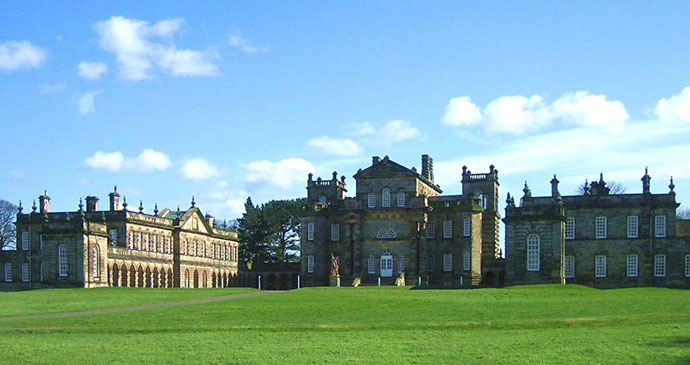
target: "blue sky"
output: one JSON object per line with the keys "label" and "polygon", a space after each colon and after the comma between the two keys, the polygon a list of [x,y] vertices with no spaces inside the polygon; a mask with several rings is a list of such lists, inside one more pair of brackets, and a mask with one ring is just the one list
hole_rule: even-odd
{"label": "blue sky", "polygon": [[161,207],[187,207],[193,194],[202,210],[227,219],[241,215],[247,195],[256,202],[304,196],[307,172],[326,177],[334,170],[347,176],[353,193],[353,173],[370,164],[372,155],[386,156],[406,166],[419,168],[421,153],[434,157],[436,181],[449,194],[459,193],[462,164],[474,172],[485,172],[492,163],[499,170],[501,202],[508,191],[519,196],[526,179],[535,195],[550,194],[549,180],[557,173],[563,194],[574,194],[579,183],[600,176],[622,183],[630,193],[640,192],[644,168],[649,165],[653,193],[668,193],[669,177],[674,176],[678,202],[690,202],[690,80],[689,53],[690,6],[689,2],[403,2],[260,2],[176,5],[144,2],[0,2],[0,121],[4,137],[4,156],[0,165],[0,198],[29,205],[46,188],[55,210],[75,210],[80,196],[98,195],[104,205],[114,184],[133,207],[141,200],[149,213],[156,202]]}

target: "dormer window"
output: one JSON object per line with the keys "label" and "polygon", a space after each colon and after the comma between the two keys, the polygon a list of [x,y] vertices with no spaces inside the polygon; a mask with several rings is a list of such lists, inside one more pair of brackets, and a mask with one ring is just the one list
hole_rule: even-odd
{"label": "dormer window", "polygon": [[382,207],[390,207],[390,189],[386,188],[385,187],[382,191]]}

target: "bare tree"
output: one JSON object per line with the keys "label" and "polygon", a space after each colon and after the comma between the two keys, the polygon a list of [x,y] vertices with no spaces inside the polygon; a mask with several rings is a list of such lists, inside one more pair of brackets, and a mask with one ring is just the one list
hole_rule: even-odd
{"label": "bare tree", "polygon": [[16,241],[16,228],[14,224],[17,212],[17,207],[13,204],[5,200],[0,199],[0,250],[9,249],[15,247]]}
{"label": "bare tree", "polygon": [[[606,186],[610,189],[609,193],[612,194],[621,194],[626,192],[626,187],[620,183],[615,181],[608,181],[610,182],[606,182]],[[585,191],[585,184],[587,183],[583,183],[578,186],[578,193],[579,195],[583,195]]]}
{"label": "bare tree", "polygon": [[690,219],[690,208],[681,208],[676,211],[677,219]]}

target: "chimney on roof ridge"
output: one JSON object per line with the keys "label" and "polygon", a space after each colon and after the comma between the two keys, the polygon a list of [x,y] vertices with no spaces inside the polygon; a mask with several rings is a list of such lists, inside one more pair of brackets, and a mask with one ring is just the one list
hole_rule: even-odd
{"label": "chimney on roof ridge", "polygon": [[40,213],[49,213],[50,209],[50,198],[47,193],[47,190],[45,190],[44,195],[39,196],[39,205]]}
{"label": "chimney on roof ridge", "polygon": [[92,212],[97,211],[97,204],[99,199],[95,196],[87,196],[86,199],[86,211],[88,212]]}
{"label": "chimney on roof ridge", "polygon": [[372,159],[372,166],[374,165],[380,161],[380,157],[378,156],[373,156]]}
{"label": "chimney on roof ridge", "polygon": [[424,154],[423,156],[422,154],[422,171],[421,175],[433,183],[434,179],[433,172],[433,160],[428,154]]}

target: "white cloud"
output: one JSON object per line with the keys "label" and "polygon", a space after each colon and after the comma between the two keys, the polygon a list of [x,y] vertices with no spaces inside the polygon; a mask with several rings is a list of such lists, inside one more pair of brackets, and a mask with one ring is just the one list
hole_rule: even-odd
{"label": "white cloud", "polygon": [[243,52],[248,53],[262,53],[267,52],[271,49],[266,46],[256,46],[252,45],[250,40],[247,39],[240,36],[239,31],[237,31],[228,34],[229,44],[234,47],[240,48]]}
{"label": "white cloud", "polygon": [[138,172],[147,172],[157,170],[164,170],[170,167],[172,163],[170,159],[166,154],[150,149],[144,149],[138,156],[131,158],[125,158],[121,152],[117,151],[106,153],[98,150],[94,155],[85,159],[83,163],[85,166],[97,169],[103,169],[111,171],[115,171],[128,170]]}
{"label": "white cloud", "polygon": [[253,161],[246,165],[247,174],[245,180],[247,181],[250,191],[259,190],[263,188],[277,188],[286,190],[291,188],[293,183],[304,183],[308,173],[313,173],[315,170],[312,163],[301,158],[288,158],[277,162],[273,162],[266,160]]}
{"label": "white cloud", "polygon": [[597,128],[605,131],[609,133],[622,133],[625,121],[629,120],[629,116],[622,102],[618,101],[607,101],[605,95],[594,95],[584,91],[572,93],[568,93],[562,96],[551,105],[553,116],[561,118],[565,121],[578,125]]}
{"label": "white cloud", "polygon": [[[100,35],[100,47],[115,54],[121,77],[132,80],[139,80],[151,77],[151,71],[156,70],[176,76],[215,76],[219,74],[218,67],[210,61],[211,55],[203,52],[187,49],[177,49],[172,40],[172,36],[178,31],[183,21],[182,19],[168,19],[157,22],[152,25],[145,21],[130,19],[119,16],[114,16],[109,19],[96,24],[95,29]],[[153,40],[157,38],[165,38],[159,42]]]}
{"label": "white cloud", "polygon": [[99,169],[103,169],[111,171],[119,171],[122,167],[124,161],[124,157],[122,153],[118,151],[107,153],[101,151],[97,151],[94,155],[84,160],[84,165],[92,168]]}
{"label": "white cloud", "polygon": [[459,127],[465,125],[470,126],[475,124],[482,119],[482,113],[476,105],[472,103],[470,97],[465,96],[463,97],[452,98],[446,107],[446,111],[442,121],[443,124],[453,127]]}
{"label": "white cloud", "polygon": [[360,154],[362,150],[358,143],[349,139],[338,139],[325,136],[320,136],[322,137],[313,138],[307,141],[307,146],[317,149],[322,153],[328,155],[350,156]]}
{"label": "white cloud", "polygon": [[39,89],[42,94],[48,95],[52,95],[64,90],[66,87],[66,83],[62,82],[64,83],[52,84],[43,84],[39,86]]}
{"label": "white cloud", "polygon": [[690,122],[690,87],[686,87],[679,93],[674,95],[667,99],[663,98],[658,101],[654,112],[661,118],[669,119],[687,122]]}
{"label": "white cloud", "polygon": [[13,71],[21,68],[28,69],[40,66],[44,63],[47,56],[47,51],[39,47],[35,46],[28,41],[6,41],[0,45],[0,69],[7,71]]}
{"label": "white cloud", "polygon": [[91,91],[93,92],[88,92],[80,96],[78,103],[79,103],[79,110],[81,115],[92,113],[95,111],[94,100],[95,96],[99,94],[99,91]]}
{"label": "white cloud", "polygon": [[170,167],[172,163],[170,159],[166,154],[150,149],[145,149],[136,157],[125,160],[124,164],[124,168],[131,170],[142,172],[154,171],[155,170],[164,170]]}
{"label": "white cloud", "polygon": [[90,62],[82,61],[78,66],[78,75],[85,79],[92,80],[96,81],[100,79],[101,75],[107,72],[107,67],[104,63],[98,62]]}
{"label": "white cloud", "polygon": [[208,161],[202,158],[195,158],[187,161],[180,170],[180,172],[185,178],[195,180],[200,180],[212,178],[220,175],[220,170],[215,166]]}
{"label": "white cloud", "polygon": [[374,135],[376,132],[376,128],[369,122],[364,122],[360,123],[351,123],[346,125],[346,129],[348,129],[350,134],[354,136],[363,136]]}
{"label": "white cloud", "polygon": [[453,127],[468,127],[480,125],[488,132],[493,132],[513,134],[523,134],[536,131],[557,121],[567,124],[592,128],[615,134],[622,133],[625,122],[630,118],[621,101],[608,101],[605,95],[595,95],[585,91],[566,93],[550,105],[539,95],[533,95],[529,97],[519,95],[511,96],[502,96],[493,100],[482,110],[466,96],[450,99],[441,123]]}
{"label": "white cloud", "polygon": [[408,121],[400,120],[392,120],[385,124],[378,132],[378,136],[383,144],[389,144],[395,142],[400,142],[421,137],[421,132]]}

